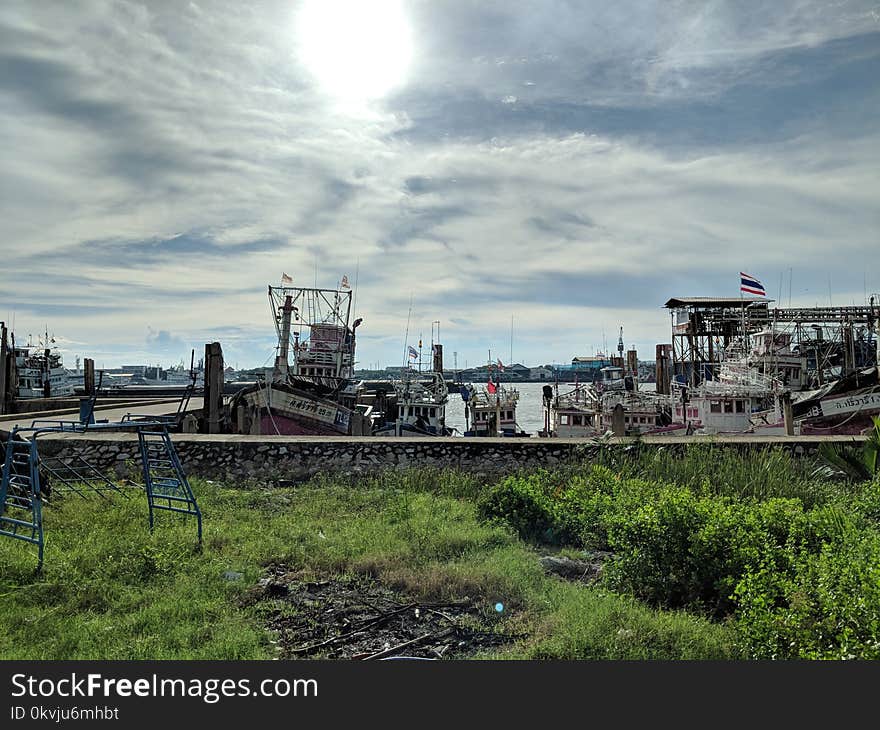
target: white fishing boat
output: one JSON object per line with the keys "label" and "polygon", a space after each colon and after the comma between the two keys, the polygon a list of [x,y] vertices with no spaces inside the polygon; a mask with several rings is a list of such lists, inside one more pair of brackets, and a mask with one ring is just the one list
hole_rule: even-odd
{"label": "white fishing boat", "polygon": [[792,334],[768,328],[750,335],[751,349],[747,358],[748,367],[763,375],[769,376],[777,380],[792,392],[804,390],[807,386],[806,376],[808,359],[792,349]]}
{"label": "white fishing boat", "polygon": [[379,421],[373,425],[372,435],[401,437],[412,436],[445,436],[452,435],[452,431],[446,425],[445,418],[449,392],[441,370],[422,372],[415,370],[404,371],[399,379],[392,381],[393,395],[388,401]]}
{"label": "white fishing boat", "polygon": [[[423,368],[421,353],[422,342],[419,338],[419,350],[408,345],[405,359],[409,364],[402,368],[400,376],[361,397],[361,401],[366,400],[375,406],[372,433],[377,436],[410,437],[429,436],[452,436],[454,431],[446,425],[446,408],[449,396],[449,387],[443,375],[443,345],[435,341],[433,324],[437,324],[437,336],[439,340],[439,321],[432,324],[430,368]],[[378,391],[380,398],[374,397]]]}
{"label": "white fishing boat", "polygon": [[20,399],[68,397],[74,395],[74,384],[69,377],[67,369],[63,365],[61,352],[54,346],[55,339],[46,332],[40,339],[37,346],[31,345],[14,347],[14,360],[17,377],[16,397]]}
{"label": "white fishing boat", "polygon": [[551,436],[563,438],[586,438],[594,436],[600,433],[599,419],[599,395],[591,383],[575,383],[573,388],[562,393],[557,393],[548,398],[545,393],[545,402],[549,401],[549,425]]}
{"label": "white fishing boat", "polygon": [[478,386],[467,384],[462,386],[460,392],[465,404],[466,436],[488,436],[525,437],[530,435],[520,428],[517,422],[516,411],[520,396],[519,390],[509,383],[502,382],[503,364],[499,358],[493,364],[490,351],[487,371],[489,375],[487,384]]}
{"label": "white fishing boat", "polygon": [[790,395],[790,390],[779,377],[761,371],[753,366],[741,343],[735,343],[728,347],[719,368],[718,377],[714,380],[707,380],[695,388],[688,388],[673,382],[674,420],[680,424],[684,424],[688,432],[701,434],[748,433],[776,434],[785,432],[782,408],[782,400],[784,393]]}

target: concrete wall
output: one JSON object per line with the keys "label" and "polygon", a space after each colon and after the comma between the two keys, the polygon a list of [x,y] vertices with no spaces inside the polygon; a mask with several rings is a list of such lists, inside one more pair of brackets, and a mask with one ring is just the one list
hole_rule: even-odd
{"label": "concrete wall", "polygon": [[[401,438],[299,437],[174,434],[173,439],[184,467],[189,475],[228,480],[252,479],[269,481],[306,479],[320,472],[363,473],[387,469],[426,466],[459,468],[482,474],[498,474],[520,468],[548,467],[587,458],[591,441],[579,439],[505,438]],[[39,450],[42,457],[55,456],[67,459],[79,455],[100,469],[126,475],[140,464],[136,434],[104,433],[88,435],[50,435],[39,438]],[[797,456],[813,454],[825,437],[730,437],[711,441],[727,448],[750,450],[782,447]],[[706,443],[706,437],[660,437],[641,441],[649,448],[683,448],[692,443]],[[848,443],[859,443],[865,438],[846,436],[832,439]],[[617,443],[629,443],[632,439],[618,438]]]}

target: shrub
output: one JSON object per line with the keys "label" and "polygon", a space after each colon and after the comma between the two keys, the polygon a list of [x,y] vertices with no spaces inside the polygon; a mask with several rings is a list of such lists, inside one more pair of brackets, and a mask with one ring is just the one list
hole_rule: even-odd
{"label": "shrub", "polygon": [[738,607],[737,625],[745,651],[755,659],[880,659],[880,536],[876,532],[860,533],[848,529],[839,540],[825,543],[817,554],[796,546],[788,546],[792,570],[785,572],[778,571],[772,561],[763,560],[752,570],[748,571],[736,587],[735,596]]}
{"label": "shrub", "polygon": [[551,490],[545,471],[525,476],[508,477],[494,486],[478,499],[478,507],[482,517],[500,519],[507,523],[523,537],[529,539],[539,539],[549,542],[562,542],[572,538],[570,534],[564,531]]}
{"label": "shrub", "polygon": [[616,589],[625,590],[650,603],[671,608],[689,608],[707,612],[716,617],[722,617],[733,611],[732,593],[748,567],[764,559],[783,571],[788,565],[783,549],[791,543],[803,544],[811,539],[813,528],[798,500],[777,498],[761,502],[738,502],[725,498],[696,495],[690,490],[672,486],[659,487],[652,498],[632,511],[616,510],[609,526],[609,543],[616,556],[607,569],[607,579]]}

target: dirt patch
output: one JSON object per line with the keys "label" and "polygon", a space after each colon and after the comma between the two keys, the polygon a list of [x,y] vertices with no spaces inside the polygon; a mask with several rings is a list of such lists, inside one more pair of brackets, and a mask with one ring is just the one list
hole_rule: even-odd
{"label": "dirt patch", "polygon": [[318,658],[375,660],[406,656],[433,659],[463,658],[510,643],[517,637],[504,632],[507,608],[468,598],[440,603],[421,602],[403,593],[394,591],[368,577],[336,578],[328,580],[302,581],[282,566],[273,566],[250,596],[250,602],[256,602],[264,612],[267,628],[275,633],[280,659]]}

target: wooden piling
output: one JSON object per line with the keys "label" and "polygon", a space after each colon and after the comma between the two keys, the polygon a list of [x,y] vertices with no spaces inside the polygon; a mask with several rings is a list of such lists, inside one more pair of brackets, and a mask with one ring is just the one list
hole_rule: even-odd
{"label": "wooden piling", "polygon": [[204,398],[203,421],[203,431],[211,434],[220,433],[223,409],[224,367],[222,349],[219,342],[205,344]]}
{"label": "wooden piling", "polygon": [[791,396],[789,392],[782,393],[782,399],[783,417],[786,435],[790,436],[794,436],[794,425],[792,405]]}
{"label": "wooden piling", "polygon": [[625,436],[625,411],[624,407],[620,402],[614,406],[612,417],[612,433],[616,436]]}
{"label": "wooden piling", "polygon": [[83,364],[84,376],[83,384],[84,386],[84,394],[87,396],[93,396],[96,388],[95,381],[94,360],[90,358],[84,358]]}

